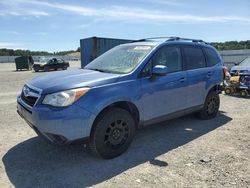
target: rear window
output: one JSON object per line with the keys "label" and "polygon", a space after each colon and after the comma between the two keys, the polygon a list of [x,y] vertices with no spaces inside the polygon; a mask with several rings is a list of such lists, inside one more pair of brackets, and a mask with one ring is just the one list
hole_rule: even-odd
{"label": "rear window", "polygon": [[201,48],[188,46],[186,47],[184,47],[185,61],[185,65],[187,70],[194,69],[202,68],[206,66],[205,58],[203,52]]}
{"label": "rear window", "polygon": [[207,66],[213,66],[220,62],[220,59],[218,55],[215,51],[216,50],[214,50],[210,48],[204,48],[204,50],[206,54],[207,62]]}

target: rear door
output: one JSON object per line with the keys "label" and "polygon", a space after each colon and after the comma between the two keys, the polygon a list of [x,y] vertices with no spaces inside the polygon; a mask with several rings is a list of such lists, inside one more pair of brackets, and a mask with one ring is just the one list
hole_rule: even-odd
{"label": "rear door", "polygon": [[183,49],[184,57],[184,66],[187,71],[187,82],[188,86],[186,91],[187,95],[187,107],[194,107],[203,104],[207,93],[206,87],[207,81],[211,76],[211,74],[209,70],[210,69],[206,67],[206,63],[205,56],[201,47],[192,45],[185,45],[181,48]]}
{"label": "rear door", "polygon": [[[186,108],[186,101],[187,97],[186,92],[187,81],[186,77],[186,73],[187,72],[183,71],[181,50],[179,46],[175,45],[169,45],[159,49],[153,56],[146,66],[143,69],[141,73],[141,92],[142,96],[140,100],[142,106],[144,118],[145,121],[154,119],[162,117],[168,114],[173,113]],[[168,74],[164,76],[157,76],[153,78],[151,75],[152,67],[156,65],[164,65],[168,67]]]}
{"label": "rear door", "polygon": [[203,50],[205,54],[206,58],[206,60],[208,71],[210,74],[211,75],[207,81],[207,88],[211,88],[212,86],[220,84],[223,80],[224,74],[222,70],[223,70],[223,65],[222,60],[216,50],[210,47],[203,47]]}

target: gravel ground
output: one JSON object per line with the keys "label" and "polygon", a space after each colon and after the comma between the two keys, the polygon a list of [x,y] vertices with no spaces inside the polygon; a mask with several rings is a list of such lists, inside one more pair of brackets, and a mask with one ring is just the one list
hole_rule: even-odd
{"label": "gravel ground", "polygon": [[[221,95],[221,106],[219,115],[213,120],[202,121],[197,119],[192,115],[150,126],[137,132],[136,137],[128,151],[118,158],[111,160],[103,160],[92,156],[90,152],[84,148],[82,144],[77,144],[61,147],[51,145],[39,139],[33,131],[16,113],[16,98],[24,83],[35,76],[45,74],[28,71],[16,72],[14,64],[0,64],[0,158],[0,187],[91,187],[209,187],[250,187],[250,99]],[[71,62],[71,67],[76,68],[81,65],[77,62]]]}

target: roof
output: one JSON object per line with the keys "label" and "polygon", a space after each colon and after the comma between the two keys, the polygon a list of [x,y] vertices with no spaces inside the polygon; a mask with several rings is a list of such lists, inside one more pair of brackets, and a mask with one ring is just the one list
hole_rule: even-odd
{"label": "roof", "polygon": [[152,46],[156,46],[162,43],[163,42],[155,41],[142,41],[136,42],[138,41],[133,41],[132,43],[128,43],[122,44],[120,45],[145,45]]}
{"label": "roof", "polygon": [[149,38],[136,40],[131,43],[123,44],[126,45],[150,45],[155,46],[166,43],[167,44],[171,43],[172,44],[189,44],[203,46],[208,46],[214,48],[206,42],[202,40],[198,39],[192,39],[176,37],[156,37],[154,38]]}

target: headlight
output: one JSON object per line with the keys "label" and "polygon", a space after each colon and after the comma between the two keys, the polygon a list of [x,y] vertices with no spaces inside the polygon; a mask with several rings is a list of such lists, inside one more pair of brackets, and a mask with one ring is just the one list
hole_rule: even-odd
{"label": "headlight", "polygon": [[90,88],[77,88],[79,89],[75,89],[63,91],[46,95],[42,103],[57,107],[61,107],[70,105],[76,101],[87,92]]}

